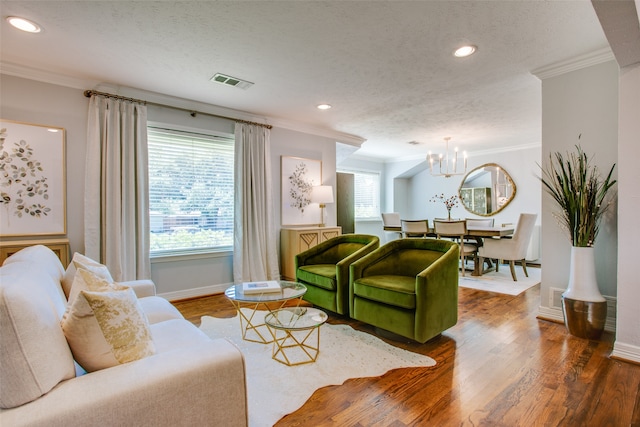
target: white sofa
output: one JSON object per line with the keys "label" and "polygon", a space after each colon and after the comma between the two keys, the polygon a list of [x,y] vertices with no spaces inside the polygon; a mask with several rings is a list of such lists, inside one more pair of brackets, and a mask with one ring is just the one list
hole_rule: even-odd
{"label": "white sofa", "polygon": [[0,425],[4,427],[23,426],[225,426],[244,426],[248,424],[245,370],[243,355],[233,344],[223,339],[212,340],[184,318],[168,301],[156,296],[154,284],[149,281],[127,282],[135,291],[149,322],[156,354],[142,359],[89,373],[85,373],[74,361],[60,324],[67,302],[62,286],[65,270],[56,255],[46,246],[31,246],[7,258],[0,269],[0,409]]}

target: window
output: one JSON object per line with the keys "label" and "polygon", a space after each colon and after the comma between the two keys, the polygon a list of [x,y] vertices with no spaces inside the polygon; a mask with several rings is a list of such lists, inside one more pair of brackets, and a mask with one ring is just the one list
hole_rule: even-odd
{"label": "window", "polygon": [[356,171],[344,171],[354,175],[354,186],[355,220],[372,219],[380,219],[380,173]]}
{"label": "window", "polygon": [[201,252],[219,249],[227,249],[233,246],[234,188],[234,139],[229,137],[187,132],[148,126],[149,175],[150,243],[152,256],[191,252]]}

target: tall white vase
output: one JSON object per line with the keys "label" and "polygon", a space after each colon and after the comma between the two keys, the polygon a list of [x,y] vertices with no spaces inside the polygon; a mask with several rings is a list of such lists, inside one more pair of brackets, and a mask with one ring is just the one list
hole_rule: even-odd
{"label": "tall white vase", "polygon": [[597,302],[601,302],[606,301],[600,292],[598,287],[595,266],[595,251],[593,247],[577,247],[573,246],[571,252],[571,258],[569,282],[566,290],[563,294],[564,297],[582,301]]}
{"label": "tall white vase", "polygon": [[572,247],[569,282],[566,290],[562,295],[562,303],[565,324],[571,334],[583,338],[598,339],[604,329],[606,318],[607,302],[598,289],[595,266],[595,253],[593,247]]}

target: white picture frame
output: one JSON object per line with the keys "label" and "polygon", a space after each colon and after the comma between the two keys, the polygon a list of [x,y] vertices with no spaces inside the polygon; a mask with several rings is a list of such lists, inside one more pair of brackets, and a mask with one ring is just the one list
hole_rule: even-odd
{"label": "white picture frame", "polygon": [[0,218],[0,237],[27,236],[66,235],[66,172],[65,129],[60,127],[32,124],[0,119]]}

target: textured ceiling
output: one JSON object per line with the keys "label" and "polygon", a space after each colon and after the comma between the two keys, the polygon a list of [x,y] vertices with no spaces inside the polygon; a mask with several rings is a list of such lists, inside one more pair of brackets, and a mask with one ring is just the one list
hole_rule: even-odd
{"label": "textured ceiling", "polygon": [[[590,1],[581,0],[563,1],[508,1],[191,1],[187,2],[117,1],[1,1],[1,16],[17,15],[36,20],[45,30],[37,35],[19,33],[2,21],[1,59],[4,69],[9,64],[97,82],[130,87],[235,109],[277,120],[285,120],[353,135],[367,140],[356,154],[375,158],[390,159],[423,155],[427,150],[442,151],[444,136],[452,136],[452,143],[470,152],[541,143],[541,107],[540,81],[531,74],[532,70],[609,47]],[[209,80],[217,71],[256,83],[245,91],[215,83]],[[452,56],[453,49],[466,42],[478,45],[477,54],[461,60]],[[331,103],[333,109],[321,112],[314,107],[320,103]]]}

